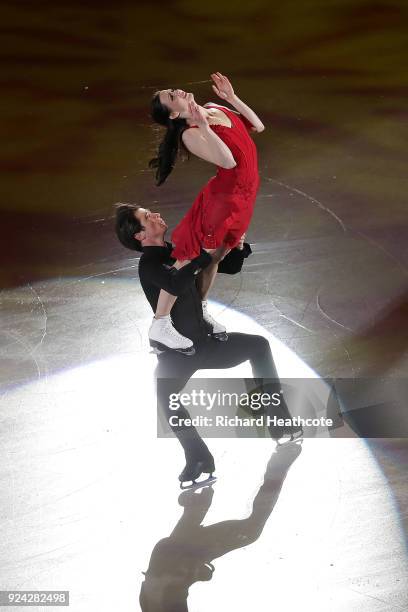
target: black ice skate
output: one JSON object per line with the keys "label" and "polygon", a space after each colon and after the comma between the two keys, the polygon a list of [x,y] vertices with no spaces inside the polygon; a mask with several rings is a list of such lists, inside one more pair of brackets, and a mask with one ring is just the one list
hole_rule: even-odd
{"label": "black ice skate", "polygon": [[[182,490],[197,488],[205,486],[217,479],[213,475],[215,468],[214,460],[212,456],[205,459],[188,461],[185,467],[179,476],[180,486]],[[197,479],[203,474],[209,474],[208,478],[197,482]]]}
{"label": "black ice skate", "polygon": [[301,425],[297,426],[293,425],[289,427],[285,426],[283,436],[277,441],[277,445],[280,446],[287,443],[291,442],[295,442],[299,440],[303,439],[304,431]]}
{"label": "black ice skate", "polygon": [[292,425],[290,426],[286,425],[280,426],[271,424],[268,428],[271,437],[277,444],[279,446],[302,439],[304,433],[302,425]]}
{"label": "black ice skate", "polygon": [[[272,414],[269,415],[272,417],[276,417],[279,419],[284,419],[285,422],[290,421],[292,422],[289,426],[288,424],[271,423],[268,427],[271,438],[280,446],[286,443],[293,442],[303,438],[304,432],[301,424],[293,424],[292,416],[288,408],[284,397],[282,396],[279,406],[275,407]],[[271,395],[274,393],[280,393],[279,389],[280,385],[267,383],[263,387],[263,391],[268,393]]]}

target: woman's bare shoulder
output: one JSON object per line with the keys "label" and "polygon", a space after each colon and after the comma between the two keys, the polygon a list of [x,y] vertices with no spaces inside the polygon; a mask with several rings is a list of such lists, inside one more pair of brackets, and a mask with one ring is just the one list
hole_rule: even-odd
{"label": "woman's bare shoulder", "polygon": [[181,135],[181,136],[184,140],[185,135],[188,138],[192,137],[195,138],[200,134],[199,126],[197,125],[190,125],[192,126],[187,126],[183,131]]}
{"label": "woman's bare shoulder", "polygon": [[203,135],[199,129],[192,129],[194,128],[198,128],[198,126],[189,126],[185,129],[184,129],[181,135],[181,138],[183,142],[188,148],[195,143],[203,139]]}

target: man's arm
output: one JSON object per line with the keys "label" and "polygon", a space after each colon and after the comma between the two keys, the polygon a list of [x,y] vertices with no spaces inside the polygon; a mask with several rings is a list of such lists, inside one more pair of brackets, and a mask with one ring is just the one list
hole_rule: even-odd
{"label": "man's arm", "polygon": [[195,280],[198,271],[207,267],[212,262],[212,258],[210,254],[203,250],[200,255],[182,268],[178,269],[168,265],[153,261],[143,261],[143,272],[146,278],[154,285],[162,289],[175,296],[183,294]]}
{"label": "man's arm", "polygon": [[231,274],[235,274],[241,271],[243,265],[244,259],[248,257],[252,252],[250,245],[247,243],[243,243],[243,248],[236,247],[229,252],[220,263],[218,267],[218,272],[221,273]]}

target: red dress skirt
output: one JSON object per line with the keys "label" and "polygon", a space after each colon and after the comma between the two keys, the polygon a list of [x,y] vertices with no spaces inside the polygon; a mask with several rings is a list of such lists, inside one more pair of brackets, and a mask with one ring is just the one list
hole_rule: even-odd
{"label": "red dress skirt", "polygon": [[229,148],[237,165],[231,169],[218,167],[216,176],[212,177],[199,193],[188,212],[174,230],[170,238],[174,246],[172,256],[179,260],[191,260],[200,254],[201,248],[212,249],[223,245],[233,249],[248,228],[252,215],[259,184],[259,178],[256,147],[249,133],[252,124],[243,116],[223,106],[208,103],[206,106],[216,107],[223,111],[230,119],[231,127],[215,124],[210,126]]}

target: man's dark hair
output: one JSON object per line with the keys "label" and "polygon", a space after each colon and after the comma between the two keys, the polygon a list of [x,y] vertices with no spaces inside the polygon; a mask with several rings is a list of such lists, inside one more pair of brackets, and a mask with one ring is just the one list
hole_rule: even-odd
{"label": "man's dark hair", "polygon": [[132,250],[141,251],[143,250],[141,242],[134,237],[134,234],[143,230],[144,228],[138,219],[137,220],[134,214],[141,207],[135,204],[127,203],[118,203],[114,206],[116,207],[116,214],[115,229],[117,237],[123,246]]}

